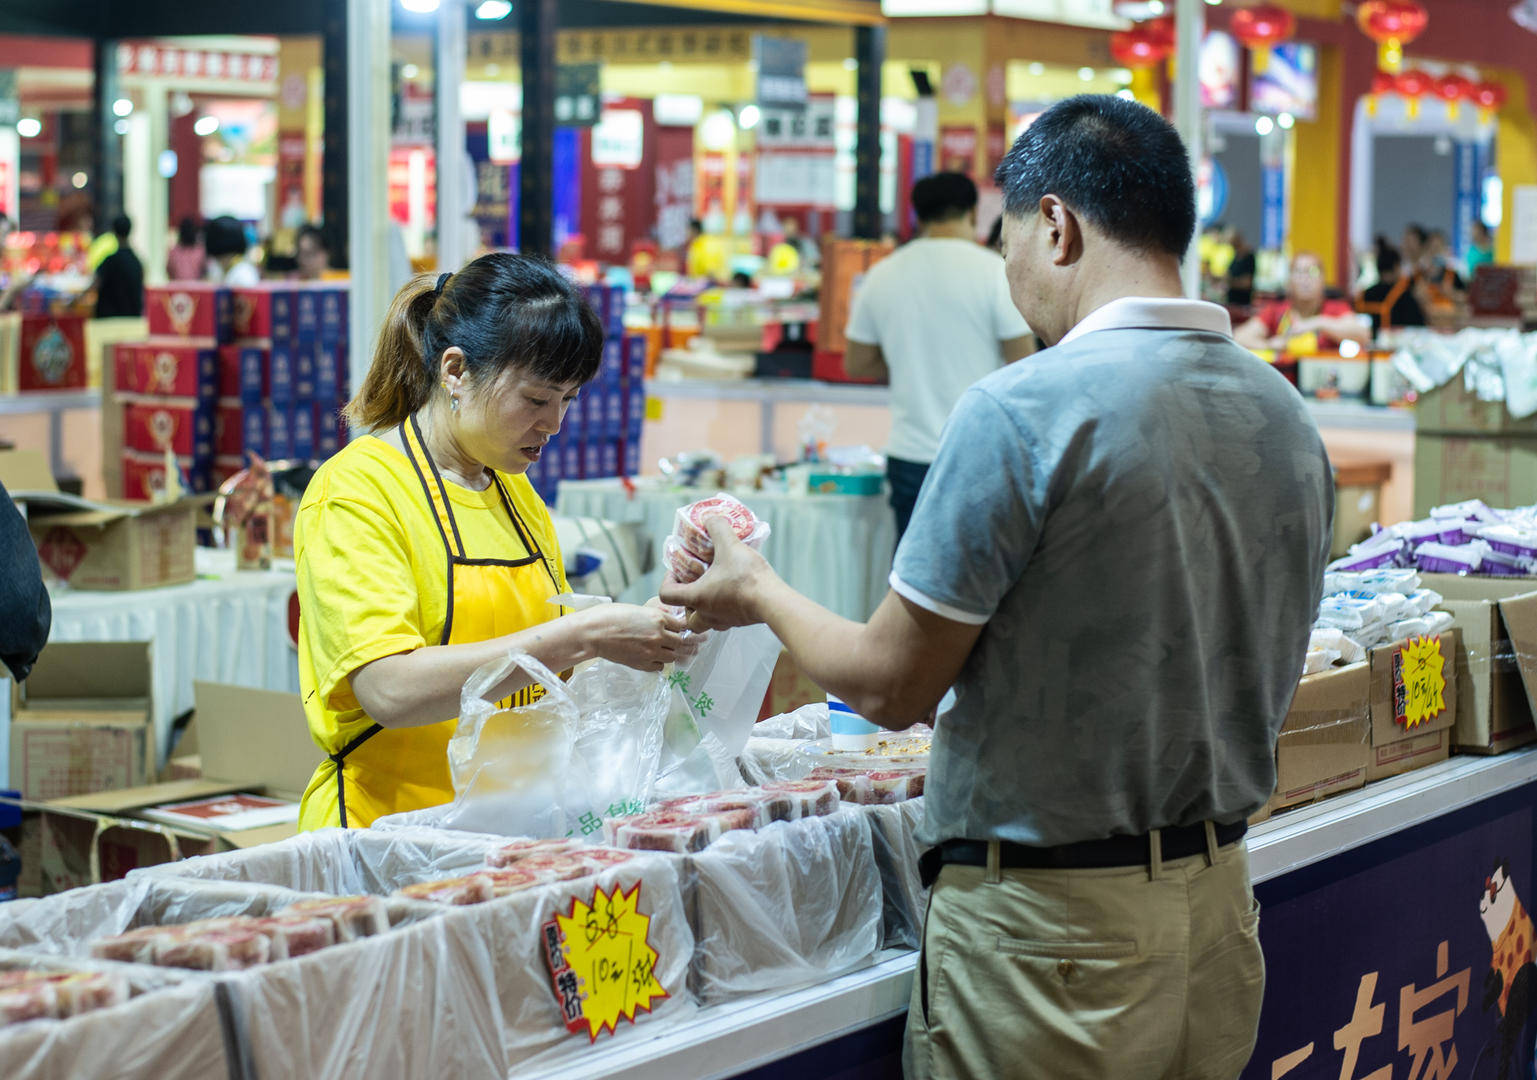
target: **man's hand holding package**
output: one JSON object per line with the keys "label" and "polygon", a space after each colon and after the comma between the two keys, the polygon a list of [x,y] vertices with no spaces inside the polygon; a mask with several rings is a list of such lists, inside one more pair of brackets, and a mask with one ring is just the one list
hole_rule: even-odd
{"label": "man's hand holding package", "polygon": [[763,621],[754,604],[765,582],[774,578],[773,570],[759,553],[738,539],[726,519],[714,517],[704,523],[715,548],[712,561],[703,577],[691,584],[681,584],[670,576],[661,584],[660,597],[664,603],[689,609],[688,628],[697,631],[725,629]]}

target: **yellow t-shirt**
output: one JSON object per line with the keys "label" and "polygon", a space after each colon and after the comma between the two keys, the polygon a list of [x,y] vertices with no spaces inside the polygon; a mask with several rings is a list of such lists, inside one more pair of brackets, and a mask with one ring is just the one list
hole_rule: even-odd
{"label": "yellow t-shirt", "polygon": [[[295,520],[294,542],[300,615],[298,651],[301,692],[312,738],[327,754],[336,752],[373,723],[353,696],[349,675],[372,660],[440,643],[447,612],[446,554],[437,519],[409,459],[393,445],[371,435],[355,439],[317,471],[307,488]],[[527,553],[493,485],[478,493],[446,481],[450,503],[467,553],[473,558],[523,558]],[[547,509],[524,475],[498,474],[512,504],[548,560],[563,593],[566,585],[556,534]]]}

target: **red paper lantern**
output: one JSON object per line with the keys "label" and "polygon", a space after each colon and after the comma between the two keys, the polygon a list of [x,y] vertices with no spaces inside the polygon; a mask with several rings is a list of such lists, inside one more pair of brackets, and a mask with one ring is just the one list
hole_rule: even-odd
{"label": "red paper lantern", "polygon": [[1156,66],[1169,56],[1173,48],[1172,42],[1163,39],[1157,33],[1140,26],[1126,31],[1120,31],[1112,34],[1110,40],[1110,53],[1117,63],[1124,67],[1136,69]]}
{"label": "red paper lantern", "polygon": [[1474,88],[1472,81],[1461,75],[1453,73],[1434,79],[1432,83],[1432,91],[1440,98],[1448,103],[1452,103],[1469,98]]}
{"label": "red paper lantern", "polygon": [[1502,84],[1490,82],[1478,83],[1473,89],[1471,96],[1480,108],[1491,112],[1499,110],[1508,100],[1508,91]]}
{"label": "red paper lantern", "polygon": [[1373,76],[1371,86],[1371,93],[1378,95],[1395,92],[1397,88],[1397,79],[1393,74],[1383,71],[1376,71]]}
{"label": "red paper lantern", "polygon": [[1418,37],[1428,24],[1428,13],[1422,5],[1411,0],[1365,0],[1357,7],[1357,23],[1362,32],[1379,44],[1379,67],[1396,74],[1401,68],[1403,46]]}
{"label": "red paper lantern", "polygon": [[1139,25],[1144,29],[1156,40],[1167,44],[1172,50],[1175,46],[1176,38],[1175,21],[1171,15],[1150,20]]}
{"label": "red paper lantern", "polygon": [[1433,83],[1432,78],[1424,72],[1417,69],[1411,69],[1397,75],[1395,79],[1395,88],[1398,93],[1407,98],[1414,99],[1422,96],[1431,91]]}
{"label": "red paper lantern", "polygon": [[1291,12],[1274,4],[1263,3],[1252,7],[1241,8],[1234,12],[1230,26],[1233,36],[1248,48],[1255,49],[1267,48],[1290,39],[1295,32],[1296,20]]}

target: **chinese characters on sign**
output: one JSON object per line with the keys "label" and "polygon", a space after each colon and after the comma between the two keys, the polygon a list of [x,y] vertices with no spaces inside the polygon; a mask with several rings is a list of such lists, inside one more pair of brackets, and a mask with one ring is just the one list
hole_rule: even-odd
{"label": "chinese characters on sign", "polygon": [[627,894],[617,884],[610,895],[595,885],[591,904],[573,896],[570,915],[558,915],[541,928],[541,945],[551,976],[555,999],[567,1028],[574,1033],[586,1030],[593,1042],[603,1030],[614,1032],[621,1017],[633,1023],[639,1010],[650,1011],[654,1003],[669,996],[655,975],[661,958],[649,940],[650,917],[639,912],[641,885],[638,881]]}
{"label": "chinese characters on sign", "polygon": [[1392,666],[1395,722],[1398,726],[1410,730],[1441,715],[1447,708],[1444,695],[1446,687],[1445,664],[1441,636],[1412,638],[1392,656]]}
{"label": "chinese characters on sign", "polygon": [[278,62],[276,54],[258,54],[184,48],[145,43],[125,43],[117,46],[118,73],[126,76],[218,79],[253,82],[271,82],[277,80]]}

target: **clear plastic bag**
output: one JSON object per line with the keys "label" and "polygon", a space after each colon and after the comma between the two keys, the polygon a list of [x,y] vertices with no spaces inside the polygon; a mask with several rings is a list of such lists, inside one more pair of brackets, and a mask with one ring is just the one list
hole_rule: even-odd
{"label": "clear plastic bag", "polygon": [[[478,669],[464,687],[459,725],[447,751],[456,797],[452,805],[426,817],[439,827],[503,835],[542,837],[597,833],[604,818],[633,813],[647,801],[656,777],[670,690],[660,673],[642,672],[602,659],[579,667],[568,684],[528,654],[514,654]],[[507,709],[487,696],[520,667],[546,692],[532,704]]]}

